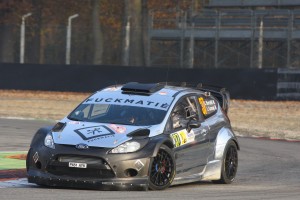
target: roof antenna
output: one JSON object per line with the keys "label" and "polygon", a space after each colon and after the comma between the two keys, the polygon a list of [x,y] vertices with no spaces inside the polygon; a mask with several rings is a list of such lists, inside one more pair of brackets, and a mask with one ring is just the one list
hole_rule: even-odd
{"label": "roof antenna", "polygon": [[166,87],[168,84],[168,79],[170,66],[169,64],[168,67],[166,75]]}

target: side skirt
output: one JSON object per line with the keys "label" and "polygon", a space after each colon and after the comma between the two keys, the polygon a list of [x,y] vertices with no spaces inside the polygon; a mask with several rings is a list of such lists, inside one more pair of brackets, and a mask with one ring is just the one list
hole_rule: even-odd
{"label": "side skirt", "polygon": [[204,180],[219,180],[221,177],[221,172],[222,162],[219,160],[213,160],[208,163],[202,172],[195,174],[190,175],[185,177],[177,177],[176,175],[171,185],[176,185],[194,182]]}

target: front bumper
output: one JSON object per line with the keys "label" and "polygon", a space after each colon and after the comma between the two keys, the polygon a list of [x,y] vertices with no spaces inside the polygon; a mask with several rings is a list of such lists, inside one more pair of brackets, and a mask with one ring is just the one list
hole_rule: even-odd
{"label": "front bumper", "polygon": [[[54,149],[47,148],[43,144],[36,147],[31,147],[28,153],[26,164],[27,166],[28,182],[41,185],[78,188],[104,189],[132,189],[136,190],[138,189],[147,190],[148,186],[148,179],[150,159],[153,154],[154,146],[152,145],[148,145],[138,152],[123,154],[112,154],[108,153],[108,149],[102,148],[91,148],[87,150],[77,150],[74,146],[62,145],[56,145]],[[83,163],[87,164],[86,168],[77,168],[69,167],[69,162]]]}
{"label": "front bumper", "polygon": [[36,170],[28,170],[28,183],[34,183],[40,185],[51,186],[55,187],[78,188],[94,189],[107,190],[148,190],[148,178],[125,178],[103,179],[80,178],[76,178],[67,176],[58,176]]}

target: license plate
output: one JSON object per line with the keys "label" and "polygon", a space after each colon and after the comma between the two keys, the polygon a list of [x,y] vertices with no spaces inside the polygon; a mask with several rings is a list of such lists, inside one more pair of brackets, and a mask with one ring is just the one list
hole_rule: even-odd
{"label": "license plate", "polygon": [[69,162],[69,167],[80,168],[87,168],[87,164],[85,163],[81,163]]}

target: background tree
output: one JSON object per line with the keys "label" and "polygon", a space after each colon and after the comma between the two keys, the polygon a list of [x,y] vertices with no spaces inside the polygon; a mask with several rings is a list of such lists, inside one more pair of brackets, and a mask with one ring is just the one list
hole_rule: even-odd
{"label": "background tree", "polygon": [[[72,34],[71,63],[76,64],[121,64],[141,66],[149,64],[149,56],[148,25],[148,13],[150,10],[165,9],[188,9],[192,3],[198,2],[197,6],[204,0],[125,0],[123,1],[117,0],[45,0],[0,0],[0,62],[19,62],[20,30],[21,16],[31,11],[32,15],[26,19],[26,39],[25,62],[29,63],[52,64],[64,64],[65,60],[66,30],[67,20],[69,16],[78,13],[79,17],[72,21]],[[130,24],[130,28],[128,37],[128,51],[126,51],[126,24]],[[162,18],[166,16],[165,12],[157,12],[155,18]],[[168,23],[162,26],[168,26]]]}
{"label": "background tree", "polygon": [[142,0],[132,0],[128,1],[129,5],[127,8],[129,9],[130,23],[130,29],[131,27],[130,36],[130,58],[129,56],[130,65],[139,66],[145,65],[144,64],[143,44],[142,35],[142,21],[143,23],[142,16]]}
{"label": "background tree", "polygon": [[[0,56],[0,62],[4,62],[9,63],[14,62],[16,58],[16,53],[15,55],[16,50],[19,46],[15,39],[15,38],[20,36],[18,31],[21,23],[21,18],[23,14],[25,14],[31,10],[31,3],[30,5],[27,1],[13,0],[0,0]],[[22,7],[22,10],[18,8]]]}
{"label": "background tree", "polygon": [[92,15],[93,27],[93,33],[94,49],[94,53],[93,64],[102,64],[103,46],[103,36],[102,29],[99,18],[99,14],[100,10],[99,11],[100,5],[100,1],[96,0],[93,0],[92,6],[93,8],[93,13],[92,11],[93,17]]}

